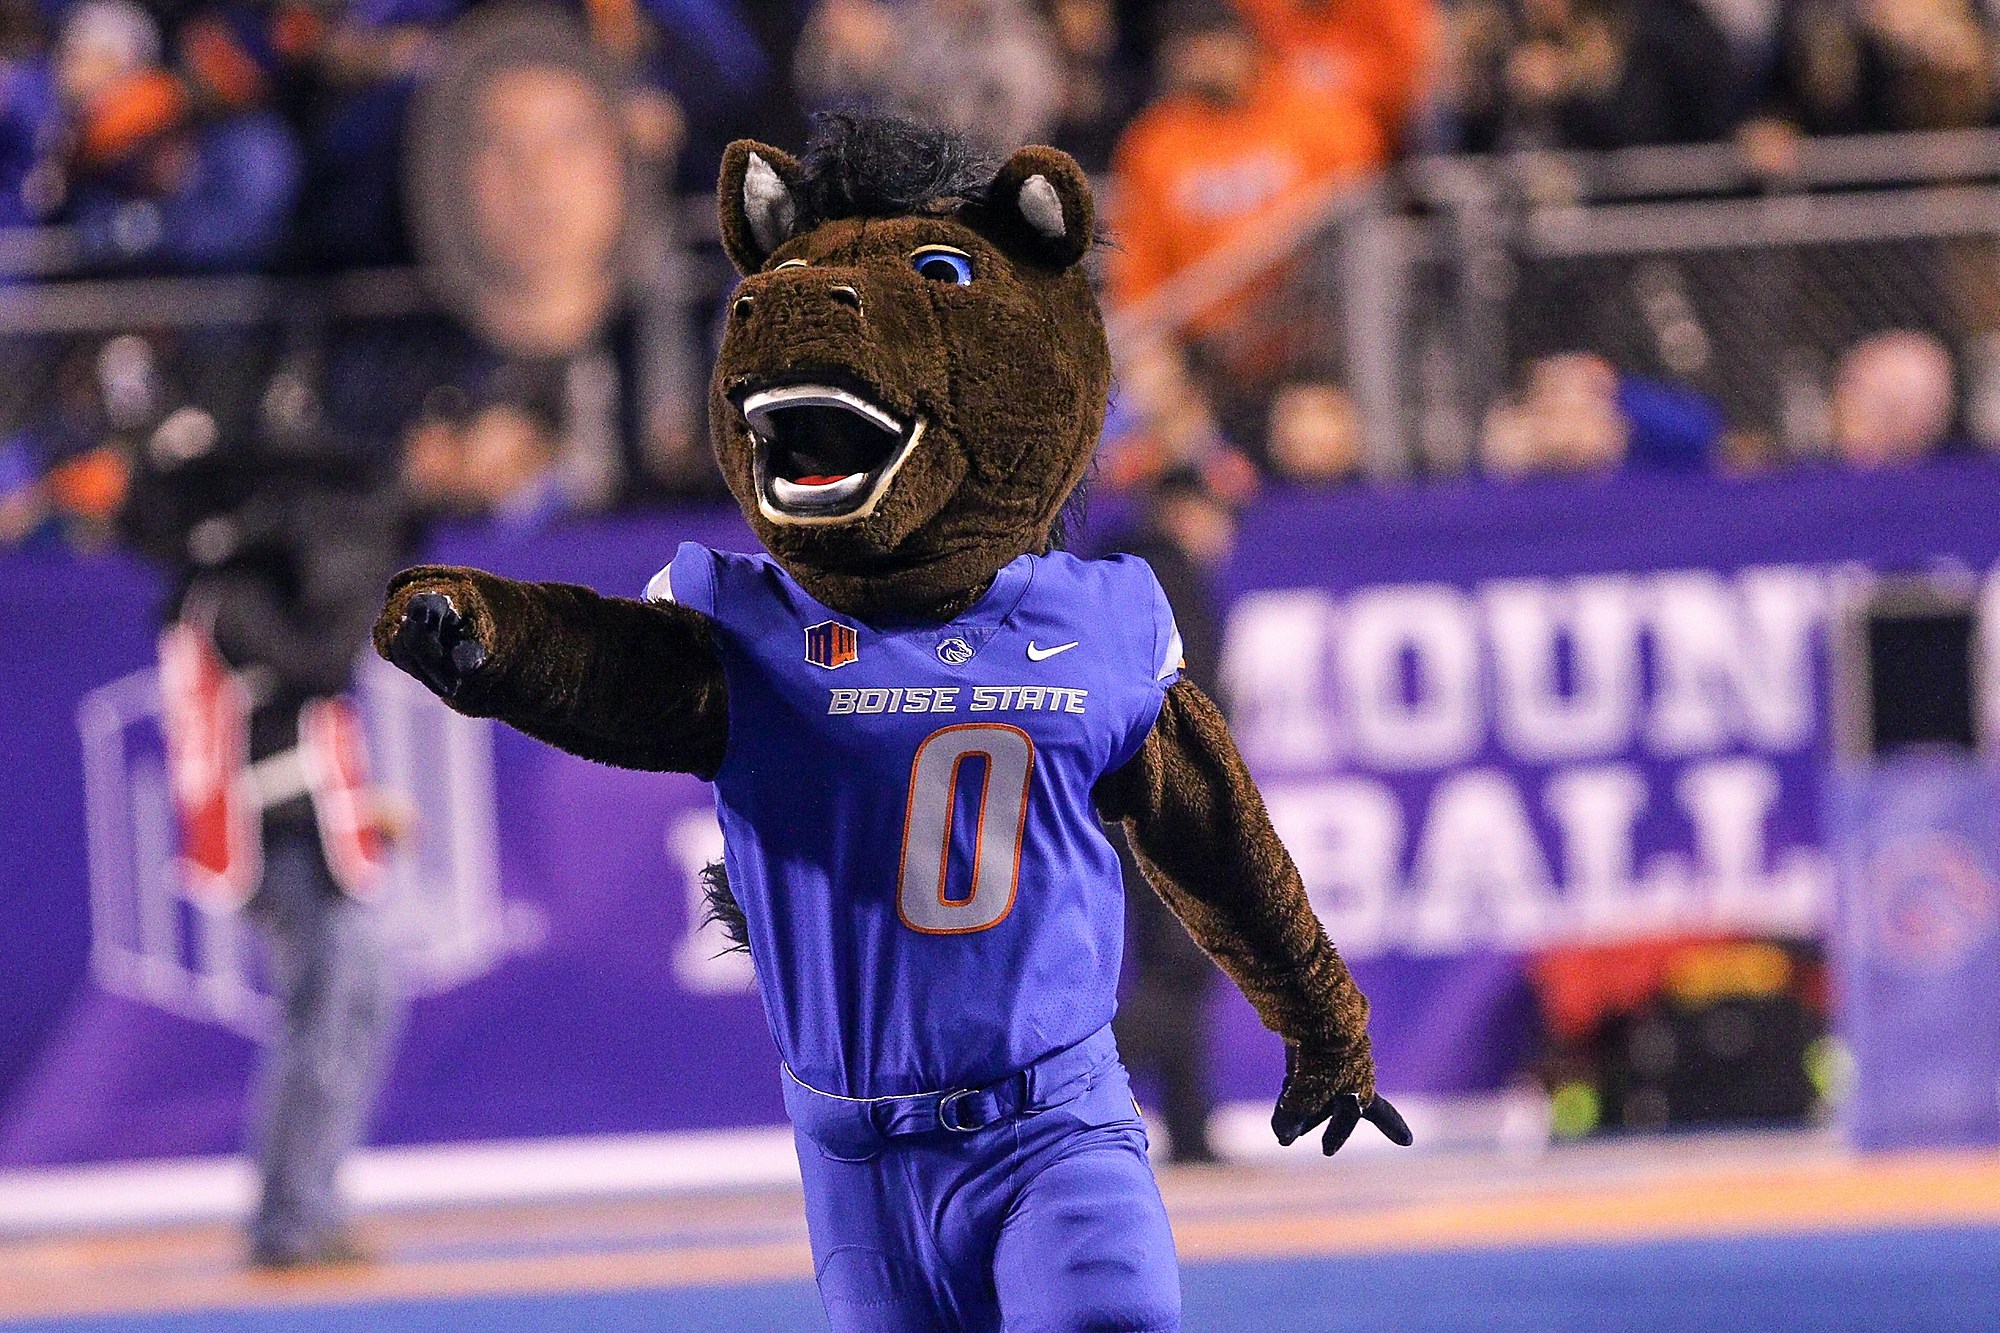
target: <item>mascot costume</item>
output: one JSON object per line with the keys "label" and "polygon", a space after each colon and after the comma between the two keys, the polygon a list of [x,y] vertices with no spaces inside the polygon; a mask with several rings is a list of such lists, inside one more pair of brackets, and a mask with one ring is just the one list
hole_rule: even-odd
{"label": "mascot costume", "polygon": [[1111,1031],[1124,915],[1119,866],[1100,821],[1121,821],[1150,881],[1286,1044],[1287,1068],[1272,1127],[1287,1145],[1325,1120],[1328,1154],[1365,1118],[1400,1144],[1409,1130],[1375,1090],[1365,1001],[1323,930],[1217,710],[1180,672],[1173,617],[1147,565],[1128,557],[1088,562],[1057,549],[1058,520],[1089,466],[1106,406],[1111,358],[1083,261],[1094,242],[1094,207],[1083,172],[1061,151],[1027,147],[993,170],[953,136],[900,122],[829,117],[802,160],[751,141],[727,149],[720,178],[721,238],[742,277],[712,380],[712,443],[725,479],[768,554],[738,555],[684,543],[638,601],[432,565],[399,574],[375,634],[378,649],[464,714],[497,718],[580,757],[629,768],[693,773],[713,782],[727,855],[710,882],[714,910],[748,947],[778,1051],[801,1164],[818,1287],[837,1330],[1165,1330],[1179,1327],[1173,1241]]}

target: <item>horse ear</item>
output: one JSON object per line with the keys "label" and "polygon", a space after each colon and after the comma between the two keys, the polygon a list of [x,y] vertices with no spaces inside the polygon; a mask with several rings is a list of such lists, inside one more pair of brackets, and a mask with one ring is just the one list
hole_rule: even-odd
{"label": "horse ear", "polygon": [[797,195],[801,172],[796,160],[782,151],[748,139],[732,142],[724,152],[718,188],[718,213],[723,247],[738,271],[746,276],[760,270],[771,254],[794,235],[799,213]]}
{"label": "horse ear", "polygon": [[1053,268],[1066,268],[1082,260],[1094,240],[1095,212],[1087,177],[1073,158],[1056,148],[1032,145],[1016,152],[1000,170],[988,190],[988,208],[996,223],[1011,232],[1014,240]]}

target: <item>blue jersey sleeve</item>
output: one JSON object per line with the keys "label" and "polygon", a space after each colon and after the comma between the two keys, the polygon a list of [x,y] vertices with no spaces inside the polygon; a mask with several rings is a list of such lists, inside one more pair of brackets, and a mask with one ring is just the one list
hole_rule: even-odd
{"label": "blue jersey sleeve", "polygon": [[1150,687],[1145,696],[1147,703],[1139,712],[1106,772],[1116,771],[1137,755],[1154,727],[1165,692],[1179,680],[1183,666],[1182,642],[1169,601],[1149,565],[1136,556],[1118,556],[1107,562],[1119,567],[1122,577],[1120,599],[1130,610],[1124,620],[1134,625],[1132,652]]}
{"label": "blue jersey sleeve", "polygon": [[672,561],[653,576],[645,588],[644,599],[649,602],[672,602],[700,612],[713,618],[717,615],[716,602],[715,552],[694,542],[684,542],[678,548]]}
{"label": "blue jersey sleeve", "polygon": [[1185,668],[1184,646],[1171,606],[1157,578],[1147,566],[1146,579],[1152,601],[1153,611],[1151,621],[1154,635],[1153,680],[1162,693],[1179,680]]}

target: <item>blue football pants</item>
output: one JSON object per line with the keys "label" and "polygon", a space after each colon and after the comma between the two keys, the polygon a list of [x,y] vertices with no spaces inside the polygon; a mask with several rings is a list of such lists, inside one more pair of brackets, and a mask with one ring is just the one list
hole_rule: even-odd
{"label": "blue football pants", "polygon": [[1124,1069],[1114,1056],[1093,1072],[1084,1093],[1053,1108],[1021,1114],[971,1133],[941,1131],[885,1138],[860,1119],[828,1131],[822,1106],[812,1133],[795,1128],[818,1288],[834,1333],[1167,1333],[1180,1327],[1179,1277],[1172,1236]]}

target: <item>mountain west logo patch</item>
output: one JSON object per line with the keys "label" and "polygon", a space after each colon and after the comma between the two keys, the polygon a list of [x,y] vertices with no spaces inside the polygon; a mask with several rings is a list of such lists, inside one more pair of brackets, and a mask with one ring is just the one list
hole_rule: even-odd
{"label": "mountain west logo patch", "polygon": [[812,664],[828,669],[836,669],[858,660],[858,632],[854,628],[836,621],[827,621],[805,628],[806,644],[805,659]]}

